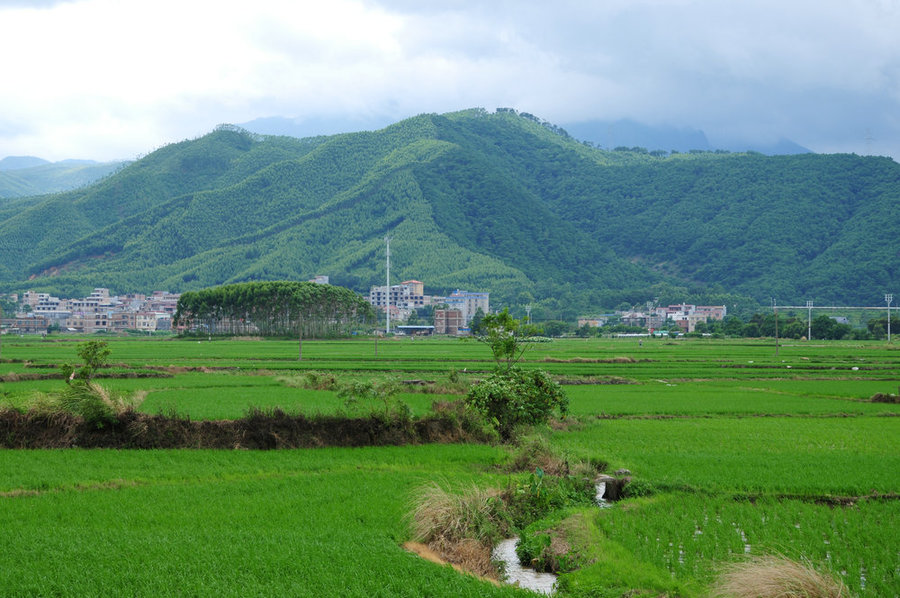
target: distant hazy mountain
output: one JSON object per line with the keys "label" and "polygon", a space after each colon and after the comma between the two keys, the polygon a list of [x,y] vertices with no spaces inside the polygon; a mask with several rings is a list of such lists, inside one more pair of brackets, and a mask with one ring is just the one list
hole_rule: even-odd
{"label": "distant hazy mountain", "polygon": [[94,161],[70,159],[52,163],[37,157],[7,157],[0,160],[0,199],[6,199],[47,194],[76,189],[90,184],[120,168],[124,162],[99,163]]}
{"label": "distant hazy mountain", "polygon": [[[783,155],[811,153],[809,149],[783,138],[774,143],[767,144],[739,141],[731,141],[712,144],[702,130],[686,127],[677,127],[669,125],[650,125],[627,119],[614,121],[594,120],[577,122],[561,123],[560,127],[577,140],[590,142],[599,148],[606,149],[641,147],[650,151],[655,150],[685,152],[693,150],[710,151],[718,149],[736,152],[754,151],[768,155]],[[331,118],[301,118],[265,117],[237,125],[254,133],[269,135],[281,135],[301,138],[352,132],[378,130],[392,123],[384,118],[363,118],[353,119]]]}
{"label": "distant hazy mountain", "polygon": [[506,109],[493,113],[477,109],[441,115],[421,115],[375,131],[308,138],[266,137],[226,125],[201,138],[165,146],[83,190],[0,205],[0,293],[31,288],[80,297],[99,285],[118,293],[159,289],[179,291],[248,280],[307,280],[318,274],[329,275],[333,283],[363,291],[385,279],[384,236],[391,234],[392,280],[420,279],[434,295],[460,288],[491,293],[493,305],[533,304],[543,317],[574,317],[578,312],[641,303],[657,296],[662,302],[691,301],[735,307],[748,297],[767,305],[773,296],[779,301],[877,305],[900,277],[900,259],[895,242],[900,226],[900,165],[889,158],[814,154],[783,156],[708,152],[653,154],[645,149],[608,151],[588,146],[535,116]]}
{"label": "distant hazy mountain", "polygon": [[651,151],[655,150],[685,152],[693,150],[709,151],[718,149],[738,152],[753,151],[769,155],[783,155],[809,153],[812,151],[784,138],[772,144],[764,144],[741,141],[734,141],[712,144],[703,131],[691,128],[682,128],[666,125],[649,125],[629,120],[607,121],[593,120],[589,121],[560,124],[566,131],[578,140],[591,142],[598,147],[606,149],[640,147]]}
{"label": "distant hazy mountain", "polygon": [[37,157],[29,156],[11,156],[0,159],[0,171],[15,170],[39,166],[51,163],[48,161]]}
{"label": "distant hazy mountain", "polygon": [[606,149],[613,149],[617,147],[641,147],[648,150],[657,150],[685,152],[692,150],[710,150],[711,148],[705,134],[700,130],[661,125],[657,126],[650,126],[630,120],[608,121],[591,120],[583,122],[565,123],[561,125],[569,134],[581,141],[589,141],[598,147]]}

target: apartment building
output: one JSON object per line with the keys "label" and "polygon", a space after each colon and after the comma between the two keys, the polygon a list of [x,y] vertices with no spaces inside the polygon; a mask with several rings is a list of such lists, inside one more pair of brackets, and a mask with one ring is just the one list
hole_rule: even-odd
{"label": "apartment building", "polygon": [[468,327],[479,308],[485,314],[489,314],[489,293],[475,292],[470,292],[458,289],[446,297],[441,299],[440,302],[446,304],[449,309],[456,309],[461,312],[464,324],[464,327]]}
{"label": "apartment building", "polygon": [[369,303],[376,307],[385,308],[388,304],[396,306],[401,309],[415,309],[431,303],[431,297],[424,296],[424,283],[414,280],[409,280],[396,285],[392,285],[388,291],[387,286],[371,286],[369,294]]}

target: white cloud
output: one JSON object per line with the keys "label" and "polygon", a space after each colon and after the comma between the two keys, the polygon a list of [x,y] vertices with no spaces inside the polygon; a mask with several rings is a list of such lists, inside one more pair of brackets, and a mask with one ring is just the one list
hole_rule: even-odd
{"label": "white cloud", "polygon": [[[900,113],[900,4],[895,0],[733,0],[628,0],[539,2],[458,0],[445,2],[338,0],[328,2],[171,0],[143,1],[85,0],[72,2],[0,3],[0,55],[6,56],[0,100],[0,155],[32,154],[56,160],[67,157],[128,158],[168,142],[205,133],[220,122],[244,122],[260,116],[401,118],[423,112],[441,112],[475,106],[513,106],[559,123],[588,119],[629,119],[705,129],[711,138],[784,136],[818,151],[865,151],[869,146],[900,157],[900,126],[895,115]],[[866,131],[879,143],[865,141]]]}

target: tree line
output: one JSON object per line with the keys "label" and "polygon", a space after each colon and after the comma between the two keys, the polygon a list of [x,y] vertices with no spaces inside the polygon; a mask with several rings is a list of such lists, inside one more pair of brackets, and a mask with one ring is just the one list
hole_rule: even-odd
{"label": "tree line", "polygon": [[[810,338],[822,340],[879,340],[887,337],[888,317],[873,318],[865,322],[865,327],[856,327],[827,315],[820,315],[810,320],[801,316],[780,314],[777,319],[777,336],[781,338],[799,339]],[[717,336],[751,338],[776,337],[776,316],[772,314],[764,314],[756,313],[746,320],[736,316],[729,316],[722,320],[713,320],[697,323],[693,335],[711,334]],[[592,327],[587,324],[579,327],[570,322],[555,320],[548,320],[537,325],[544,335],[554,337],[572,335],[580,337],[600,336],[621,333],[646,333],[647,329],[643,327],[626,325],[613,321],[602,327]],[[660,329],[672,333],[680,333],[682,329],[674,322],[669,322]],[[891,317],[891,328],[900,334],[900,318]]]}
{"label": "tree line", "polygon": [[185,292],[180,297],[173,321],[175,326],[193,332],[224,335],[258,334],[264,336],[301,336],[311,338],[325,338],[349,335],[354,325],[362,321],[370,320],[373,314],[371,306],[361,297],[349,289],[332,285],[287,281],[237,283]]}

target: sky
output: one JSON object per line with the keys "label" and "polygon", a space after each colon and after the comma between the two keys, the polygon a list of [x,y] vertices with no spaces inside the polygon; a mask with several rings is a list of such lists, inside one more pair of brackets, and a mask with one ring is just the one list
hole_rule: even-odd
{"label": "sky", "polygon": [[900,0],[534,0],[250,0],[0,0],[0,157],[31,155],[54,161],[70,158],[105,160],[134,159],[167,144],[201,136],[221,123],[243,123],[262,117],[339,120],[364,128],[424,113],[443,113],[473,107],[513,107],[559,125],[592,120],[620,120],[704,130],[713,147],[737,142],[772,143],[784,137],[816,152],[900,156]]}

